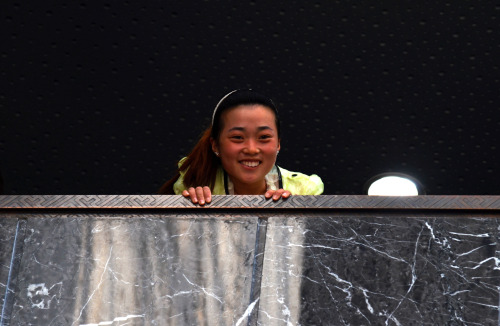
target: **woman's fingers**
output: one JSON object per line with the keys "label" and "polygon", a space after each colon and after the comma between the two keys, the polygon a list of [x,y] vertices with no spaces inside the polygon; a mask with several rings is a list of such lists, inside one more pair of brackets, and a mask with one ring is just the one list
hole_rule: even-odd
{"label": "woman's fingers", "polygon": [[203,189],[203,191],[206,203],[210,203],[211,201],[211,191],[209,187],[208,186],[204,186]]}
{"label": "woman's fingers", "polygon": [[189,187],[187,191],[188,191],[189,195],[190,198],[193,203],[198,203],[198,199],[196,193],[196,191],[194,187]]}
{"label": "woman's fingers", "polygon": [[196,192],[196,196],[200,205],[204,205],[206,203],[210,203],[211,199],[211,192],[209,187],[205,186],[203,187],[196,187],[195,192]]}
{"label": "woman's fingers", "polygon": [[186,190],[183,191],[182,194],[185,197],[189,197],[193,203],[200,203],[198,204],[203,205],[206,203],[210,203],[211,201],[211,192],[209,187],[208,186],[204,186],[204,187],[199,186],[197,187],[191,187]]}
{"label": "woman's fingers", "polygon": [[283,192],[281,197],[284,199],[289,198],[291,196],[291,192],[286,190]]}
{"label": "woman's fingers", "polygon": [[292,192],[282,189],[278,189],[280,190],[269,190],[265,193],[265,197],[268,199],[272,197],[273,200],[275,201],[280,199],[281,198],[285,199],[290,197],[291,193]]}
{"label": "woman's fingers", "polygon": [[[210,203],[212,198],[211,197],[211,189],[207,186],[202,187],[198,186],[199,187],[191,187],[181,193],[185,197],[189,197],[192,202],[196,204],[204,205],[206,203]],[[286,199],[291,196],[291,192],[283,189],[277,190],[268,190],[265,194],[266,199],[272,198],[275,202],[281,198]]]}

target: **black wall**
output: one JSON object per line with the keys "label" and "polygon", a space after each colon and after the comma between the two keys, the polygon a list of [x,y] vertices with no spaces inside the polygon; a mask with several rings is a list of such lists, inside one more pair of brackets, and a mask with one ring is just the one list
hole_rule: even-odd
{"label": "black wall", "polygon": [[236,88],[251,87],[269,95],[279,104],[284,130],[279,164],[288,169],[320,175],[325,182],[325,194],[361,194],[364,182],[374,175],[389,170],[408,173],[420,179],[429,194],[499,194],[498,141],[500,134],[499,29],[500,3],[493,1],[326,1],[239,2],[219,1],[176,2],[158,1],[108,2],[3,1],[0,7],[2,45],[0,60],[0,165],[6,194],[152,194],[170,176],[177,160],[189,151],[200,133],[209,123],[211,111],[221,96]]}

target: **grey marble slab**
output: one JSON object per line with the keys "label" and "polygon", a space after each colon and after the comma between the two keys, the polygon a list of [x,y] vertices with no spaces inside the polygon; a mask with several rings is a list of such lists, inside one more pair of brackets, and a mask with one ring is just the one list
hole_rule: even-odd
{"label": "grey marble slab", "polygon": [[102,215],[35,217],[28,219],[23,256],[17,280],[19,291],[16,295],[11,317],[11,325],[222,325],[246,325],[250,314],[251,286],[253,273],[254,253],[258,218],[250,216],[213,217],[202,214],[177,216],[157,214],[136,216],[114,214]]}
{"label": "grey marble slab", "polygon": [[9,273],[11,269],[13,257],[12,256],[15,242],[18,220],[14,218],[0,218],[0,323],[3,316],[7,314],[6,307],[4,307],[6,296],[8,291],[8,287]]}
{"label": "grey marble slab", "polygon": [[343,216],[327,217],[314,214],[299,217],[270,217],[268,223],[258,319],[258,325],[480,325],[498,325],[499,305],[500,267],[498,239],[499,233],[499,222],[496,218],[470,216],[466,217],[420,216],[406,217],[385,215],[381,216]]}

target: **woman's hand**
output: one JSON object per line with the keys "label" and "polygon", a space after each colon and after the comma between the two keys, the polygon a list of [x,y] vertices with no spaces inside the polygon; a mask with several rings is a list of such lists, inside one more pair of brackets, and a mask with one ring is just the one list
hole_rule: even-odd
{"label": "woman's hand", "polygon": [[[207,186],[203,187],[200,186],[196,187],[191,187],[181,193],[184,197],[189,198],[194,204],[198,204],[203,205],[211,202],[211,189]],[[281,198],[286,199],[291,196],[291,192],[283,189],[277,190],[268,190],[265,194],[265,198],[268,199],[272,198],[275,202]]]}
{"label": "woman's hand", "polygon": [[182,191],[182,195],[187,198],[189,197],[194,204],[199,203],[200,205],[204,205],[206,203],[210,203],[211,201],[211,191],[209,187],[208,186],[204,186],[204,187],[199,186],[195,188],[193,187],[187,188],[189,189]]}
{"label": "woman's hand", "polygon": [[265,194],[265,198],[268,199],[272,197],[273,200],[276,201],[280,199],[281,198],[286,199],[290,197],[291,193],[290,191],[282,189],[278,189],[280,190],[268,190]]}

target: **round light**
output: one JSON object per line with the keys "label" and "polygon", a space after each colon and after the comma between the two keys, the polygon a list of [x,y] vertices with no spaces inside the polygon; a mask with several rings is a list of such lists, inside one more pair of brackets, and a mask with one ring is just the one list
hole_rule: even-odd
{"label": "round light", "polygon": [[365,185],[365,191],[368,195],[377,196],[416,196],[422,193],[422,188],[417,180],[409,176],[398,173],[385,173],[371,178]]}

